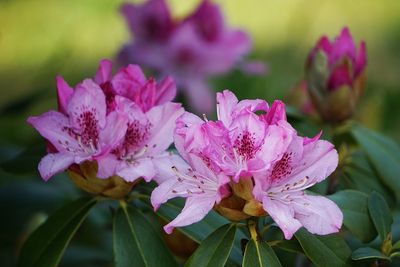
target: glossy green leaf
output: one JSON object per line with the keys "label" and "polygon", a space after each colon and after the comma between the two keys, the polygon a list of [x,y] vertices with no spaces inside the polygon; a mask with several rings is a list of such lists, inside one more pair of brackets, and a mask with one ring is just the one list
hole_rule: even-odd
{"label": "glossy green leaf", "polygon": [[[181,227],[177,229],[193,240],[199,243],[212,233],[216,229],[230,222],[215,211],[210,211],[208,215],[199,222],[185,227]],[[183,199],[173,199],[165,203],[158,209],[156,213],[159,217],[168,222],[174,219],[181,211],[184,205]],[[237,231],[236,238],[233,249],[232,248],[231,258],[236,264],[241,264],[242,260],[242,252],[240,246],[240,239],[247,237],[240,231]],[[147,201],[143,202],[150,208],[152,208],[150,203]]]}
{"label": "glossy green leaf", "polygon": [[304,252],[298,240],[293,238],[294,239],[288,240],[283,240],[277,243],[276,246],[281,249],[284,250],[291,252],[298,253],[304,253]]}
{"label": "glossy green leaf", "polygon": [[388,205],[385,200],[381,195],[374,191],[368,198],[368,205],[369,213],[377,231],[381,237],[382,241],[385,240],[388,235],[391,231],[391,227],[393,222],[393,218]]}
{"label": "glossy green leaf", "polygon": [[31,235],[25,243],[20,254],[18,265],[20,267],[48,267],[57,266],[68,244],[75,233],[86,217],[89,211],[95,204],[96,200],[92,198],[81,198],[66,205],[58,210],[53,214],[35,231]]}
{"label": "glossy green leaf", "polygon": [[375,169],[373,167],[369,159],[364,151],[360,150],[352,154],[350,162],[345,165],[343,169],[343,175],[340,180],[341,185],[346,188],[364,192],[368,195],[374,191],[379,193],[384,196],[389,205],[393,205],[396,199],[395,196],[395,192],[384,183],[381,180]]}
{"label": "glossy green leaf", "polygon": [[341,236],[337,234],[328,235],[322,236],[314,235],[310,233],[303,228],[302,228],[296,232],[295,236],[301,245],[303,249],[305,254],[316,266],[321,267],[334,267],[349,266],[349,260],[351,253],[351,251],[347,244]]}
{"label": "glossy green leaf", "polygon": [[264,241],[256,241],[252,239],[247,244],[244,255],[243,262],[243,267],[262,267],[266,266],[273,267],[282,267],[280,262],[273,249]]}
{"label": "glossy green leaf", "polygon": [[115,267],[120,267],[143,266],[147,267],[172,266],[177,266],[176,262],[160,236],[142,213],[135,208],[123,204],[118,210],[114,218],[113,236],[115,263]]}
{"label": "glossy green leaf", "polygon": [[185,265],[185,267],[224,267],[228,259],[234,243],[236,231],[236,225],[232,224],[228,224],[221,227],[216,230],[203,241]]}
{"label": "glossy green leaf", "polygon": [[369,215],[368,206],[368,195],[354,190],[342,190],[328,197],[335,202],[339,206],[343,213],[344,217],[344,224],[347,228],[351,232],[359,239],[364,242],[368,242],[374,239],[377,235],[374,225]]}
{"label": "glossy green leaf", "polygon": [[351,258],[354,260],[376,259],[386,260],[390,260],[390,258],[386,256],[379,251],[373,248],[369,247],[363,247],[353,251]]}
{"label": "glossy green leaf", "polygon": [[361,147],[364,149],[371,161],[374,165],[380,177],[385,183],[389,187],[393,189],[396,193],[399,198],[400,194],[400,181],[399,177],[400,169],[400,147],[392,140],[380,134],[365,128],[359,125],[354,125],[352,128],[352,133],[354,137]]}

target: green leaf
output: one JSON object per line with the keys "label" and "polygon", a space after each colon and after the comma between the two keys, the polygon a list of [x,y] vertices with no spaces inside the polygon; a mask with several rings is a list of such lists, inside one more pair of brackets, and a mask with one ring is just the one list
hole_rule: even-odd
{"label": "green leaf", "polygon": [[328,235],[322,236],[314,235],[310,233],[303,228],[302,228],[296,232],[295,236],[300,243],[306,255],[316,266],[327,267],[332,267],[349,266],[348,262],[351,254],[351,251],[347,244],[341,236],[337,234]]}
{"label": "green leaf", "polygon": [[177,266],[176,262],[160,236],[146,218],[139,210],[126,205],[123,203],[121,208],[119,208],[114,218],[113,237],[115,261],[115,266],[118,267],[144,266],[148,267],[171,266]]}
{"label": "green leaf", "polygon": [[371,164],[371,163],[364,151],[360,150],[352,154],[350,162],[345,165],[343,171],[343,175],[340,180],[340,182],[345,188],[358,190],[363,192],[369,195],[372,191],[376,191],[384,196],[389,205],[393,205],[395,202],[395,192],[388,188],[379,177],[376,171]]}
{"label": "green leaf", "polygon": [[256,241],[252,239],[247,244],[244,255],[243,262],[243,267],[261,267],[265,266],[274,267],[280,267],[282,266],[280,262],[272,248],[264,241]]}
{"label": "green leaf", "polygon": [[228,259],[233,246],[233,243],[235,239],[236,229],[236,225],[232,224],[228,224],[221,227],[216,230],[203,241],[185,265],[185,267],[195,266],[196,267],[214,267],[225,266]]}
{"label": "green leaf", "polygon": [[377,231],[383,242],[391,231],[391,226],[393,222],[393,218],[388,205],[385,200],[381,195],[374,191],[368,198],[368,205],[369,213]]}
{"label": "green leaf", "polygon": [[344,215],[344,224],[349,231],[353,233],[359,239],[364,242],[368,242],[373,240],[377,235],[374,225],[369,215],[368,206],[368,195],[354,190],[342,190],[328,197],[333,201],[339,206],[342,211]]}
{"label": "green leaf", "polygon": [[[216,229],[230,222],[215,211],[210,211],[207,216],[197,223],[184,227],[176,228],[190,238],[198,243],[200,243]],[[173,199],[165,203],[158,209],[156,213],[159,217],[168,222],[173,220],[181,211],[184,205],[183,199]],[[240,240],[247,237],[239,230],[236,235],[236,240],[235,240],[231,255],[231,259],[237,264],[241,264],[242,260],[242,254]],[[148,207],[152,209],[152,207],[149,201],[143,201]]]}
{"label": "green leaf", "polygon": [[359,125],[354,125],[352,128],[352,133],[354,137],[359,144],[365,151],[376,169],[381,178],[385,183],[389,187],[393,189],[396,193],[398,198],[400,195],[400,181],[399,177],[400,169],[400,147],[392,140],[378,133],[374,132]]}
{"label": "green leaf", "polygon": [[95,199],[86,197],[74,201],[59,209],[46,220],[37,230],[33,232],[24,245],[21,252],[18,264],[19,267],[48,267],[57,266],[68,244],[75,233],[86,217],[89,211],[96,203]]}
{"label": "green leaf", "polygon": [[400,250],[400,240],[396,242],[392,247],[392,251],[399,250]]}
{"label": "green leaf", "polygon": [[390,260],[390,258],[386,256],[379,251],[373,248],[369,247],[363,247],[353,251],[351,258],[354,260],[376,259],[386,260]]}
{"label": "green leaf", "polygon": [[0,164],[0,167],[7,172],[18,174],[24,174],[37,173],[38,165],[41,159],[46,153],[45,145],[41,143],[27,148],[13,158],[6,161]]}
{"label": "green leaf", "polygon": [[298,253],[304,253],[304,252],[300,244],[297,239],[293,239],[289,240],[283,240],[277,243],[276,246],[281,249],[284,250],[291,252]]}

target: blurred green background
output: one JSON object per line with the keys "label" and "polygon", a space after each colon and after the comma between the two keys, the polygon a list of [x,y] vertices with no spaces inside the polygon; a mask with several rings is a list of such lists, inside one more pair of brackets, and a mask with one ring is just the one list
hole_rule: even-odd
{"label": "blurred green background", "polygon": [[[17,163],[23,176],[0,169],[0,208],[3,212],[2,218],[9,218],[1,223],[0,266],[11,264],[23,237],[40,214],[50,212],[66,199],[76,196],[76,191],[63,174],[44,184],[35,171],[27,175],[24,170],[36,169],[39,154],[44,154],[44,142],[34,130],[25,123],[28,115],[36,115],[56,106],[55,76],[61,74],[72,86],[87,77],[93,77],[100,59],[114,57],[122,45],[131,38],[123,18],[119,13],[119,6],[124,1],[95,0],[0,0],[0,163],[5,162],[28,147],[28,151]],[[332,38],[338,34],[343,26],[349,26],[356,41],[365,40],[368,48],[368,85],[356,116],[361,121],[368,127],[382,131],[400,141],[400,1],[352,0],[321,1],[317,0],[222,0],[214,2],[220,3],[230,24],[248,30],[253,36],[254,50],[250,57],[254,59],[260,59],[268,63],[271,72],[265,77],[252,77],[236,72],[213,79],[214,90],[232,89],[241,98],[264,98],[269,101],[286,96],[296,82],[302,78],[304,62],[309,51],[320,36],[325,33]],[[180,17],[190,12],[200,0],[171,0],[175,17]],[[101,240],[96,235],[96,228],[88,226],[81,232],[95,237],[92,242],[104,242],[105,262],[111,257],[108,236]],[[90,257],[92,251],[86,251],[79,245],[69,249],[67,253],[87,253],[82,257]],[[107,213],[96,212],[93,216],[99,216],[108,222]]]}
{"label": "blurred green background", "polygon": [[[245,1],[219,0],[214,2],[220,3],[230,24],[244,28],[252,34],[254,41],[254,51],[251,58],[259,58],[268,62],[271,70],[267,77],[248,77],[235,73],[218,79],[214,84],[215,91],[229,88],[238,93],[240,97],[252,97],[265,98],[270,101],[275,98],[283,98],[293,85],[302,77],[305,58],[310,48],[323,33],[332,37],[337,35],[343,26],[348,25],[357,41],[366,40],[368,49],[368,88],[357,115],[369,127],[383,130],[399,140],[400,124],[400,91],[398,85],[400,81],[400,53],[398,47],[400,40],[400,1],[367,1],[363,0],[347,1],[292,0],[272,1],[251,0]],[[30,114],[38,114],[50,108],[55,108],[55,76],[60,73],[72,86],[86,77],[93,77],[100,59],[114,57],[123,43],[131,39],[124,20],[119,13],[119,7],[122,1],[96,0],[67,0],[63,1],[39,0],[1,0],[0,8],[0,111],[2,130],[0,136],[0,143],[11,143],[16,145],[30,143],[35,135],[33,129],[26,125],[25,118]],[[180,17],[189,12],[200,1],[196,0],[170,0],[175,16]]]}

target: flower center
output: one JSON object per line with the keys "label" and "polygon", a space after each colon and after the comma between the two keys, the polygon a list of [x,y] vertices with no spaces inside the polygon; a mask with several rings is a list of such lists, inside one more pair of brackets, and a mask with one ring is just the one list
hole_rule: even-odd
{"label": "flower center", "polygon": [[125,136],[123,141],[121,145],[117,149],[113,151],[119,158],[125,160],[132,161],[136,158],[142,156],[146,152],[147,148],[144,144],[147,140],[149,136],[149,131],[152,125],[150,123],[142,124],[138,120],[134,120],[129,122]]}

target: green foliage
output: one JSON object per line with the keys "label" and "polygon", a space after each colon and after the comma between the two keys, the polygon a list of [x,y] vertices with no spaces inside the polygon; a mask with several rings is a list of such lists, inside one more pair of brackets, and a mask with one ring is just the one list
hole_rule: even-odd
{"label": "green foliage", "polygon": [[296,232],[295,236],[301,245],[303,249],[305,254],[316,266],[321,267],[330,267],[349,266],[349,258],[351,254],[351,250],[341,236],[337,234],[322,236],[314,235],[310,233],[303,228]]}
{"label": "green foliage", "polygon": [[356,250],[352,252],[351,258],[354,260],[376,259],[385,260],[390,260],[390,258],[384,255],[384,254],[377,250],[373,248],[369,247],[364,247]]}
{"label": "green foliage", "polygon": [[[191,239],[199,243],[200,243],[216,229],[230,222],[215,211],[210,211],[208,215],[199,222],[185,227],[178,228],[177,230],[180,231]],[[184,205],[183,199],[173,199],[170,200],[159,208],[156,213],[160,218],[168,222],[174,219],[181,211]],[[242,251],[240,247],[240,239],[245,238],[244,234],[238,230],[230,258],[236,263],[240,265],[242,258]],[[143,202],[150,208],[152,208],[150,203],[147,200]]]}
{"label": "green foliage", "polygon": [[34,232],[31,235],[22,248],[18,263],[18,267],[54,267],[58,265],[68,244],[86,217],[91,208],[96,204],[96,200],[92,198],[82,198],[68,204],[57,211],[51,216]]}
{"label": "green foliage", "polygon": [[391,232],[391,226],[393,222],[393,218],[391,214],[390,210],[385,200],[382,196],[375,192],[373,192],[368,199],[368,207],[369,213],[377,231],[382,241],[386,240],[388,236]]}
{"label": "green foliage", "polygon": [[233,246],[233,243],[235,239],[236,229],[236,224],[228,224],[221,227],[216,230],[204,240],[198,248],[185,265],[185,267],[223,267],[226,263],[228,259]]}
{"label": "green foliage", "polygon": [[280,262],[272,248],[264,241],[256,241],[252,239],[247,243],[244,255],[243,262],[243,267],[261,267],[265,266],[276,267],[280,267],[282,266]]}
{"label": "green foliage", "polygon": [[351,131],[355,139],[364,150],[373,164],[380,177],[386,185],[393,189],[398,198],[400,195],[400,181],[399,177],[400,169],[400,147],[392,140],[376,132],[372,131],[357,124],[352,127]]}
{"label": "green foliage", "polygon": [[344,217],[344,225],[359,239],[364,242],[368,242],[372,240],[376,237],[377,233],[369,215],[368,210],[369,207],[368,202],[368,195],[358,191],[352,190],[342,190],[328,197],[332,200],[340,207],[343,213]]}
{"label": "green foliage", "polygon": [[138,209],[128,206],[124,202],[121,208],[118,209],[114,218],[114,227],[113,231],[115,263],[116,267],[123,267],[138,266],[153,267],[164,266],[168,267],[173,266],[177,266],[177,264],[160,236],[145,217]]}

